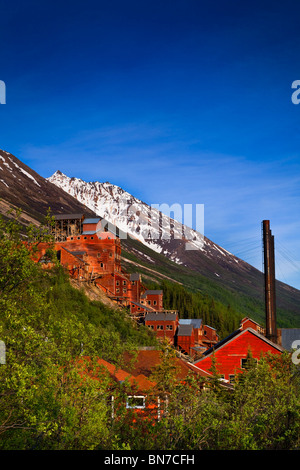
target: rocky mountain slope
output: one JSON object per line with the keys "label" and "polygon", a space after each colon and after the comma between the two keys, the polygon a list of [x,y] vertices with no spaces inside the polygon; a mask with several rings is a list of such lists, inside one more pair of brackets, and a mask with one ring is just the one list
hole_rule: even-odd
{"label": "rocky mountain slope", "polygon": [[[200,233],[164,214],[157,209],[136,198],[118,186],[109,183],[93,182],[86,182],[78,178],[71,178],[58,171],[47,180],[71,195],[98,215],[120,229],[122,234],[128,235],[158,253],[162,254],[178,264],[190,265],[195,252],[202,252],[206,258],[216,261],[221,265],[239,264],[244,263],[232,254],[205,237]],[[192,256],[188,256],[188,251],[192,251]],[[220,276],[216,271],[215,276]]]}
{"label": "rocky mountain slope", "polygon": [[0,213],[6,217],[9,210],[18,208],[22,209],[21,221],[25,224],[31,223],[38,224],[43,220],[49,208],[51,208],[53,214],[58,213],[85,213],[94,214],[91,210],[82,205],[79,201],[49,182],[26,165],[14,156],[6,151],[0,150]]}
{"label": "rocky mountain slope", "polygon": [[[236,304],[242,314],[252,315],[257,321],[264,318],[264,282],[262,273],[247,263],[217,245],[212,241],[155,210],[119,187],[109,183],[87,183],[77,178],[69,178],[58,171],[48,180],[38,174],[11,154],[0,150],[0,213],[6,216],[9,208],[22,208],[22,222],[40,224],[50,207],[53,213],[84,213],[90,216],[99,215],[120,228],[121,235],[129,234],[122,242],[122,251],[123,265],[129,270],[140,271],[153,280],[167,279],[177,281],[189,288],[199,291],[227,304]],[[277,281],[277,302],[280,312],[279,317],[287,319],[291,325],[299,327],[300,310],[300,291]],[[194,249],[186,249],[187,244],[192,244]]]}

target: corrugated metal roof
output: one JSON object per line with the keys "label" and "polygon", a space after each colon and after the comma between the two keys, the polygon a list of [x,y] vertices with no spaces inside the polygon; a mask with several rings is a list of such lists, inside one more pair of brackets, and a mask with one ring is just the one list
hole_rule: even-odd
{"label": "corrugated metal roof", "polygon": [[179,319],[179,324],[182,325],[191,325],[195,328],[200,328],[202,323],[202,319]]}
{"label": "corrugated metal roof", "polygon": [[292,349],[296,349],[296,347],[292,347],[294,341],[298,340],[299,342],[300,340],[300,329],[298,328],[284,329],[285,328],[281,329],[282,345],[283,348],[289,351],[292,351]]}
{"label": "corrugated metal roof", "polygon": [[148,290],[140,297],[144,298],[148,295],[159,295],[163,294],[163,290]]}
{"label": "corrugated metal roof", "polygon": [[176,321],[176,319],[178,315],[176,313],[172,313],[166,312],[168,313],[161,312],[157,312],[159,313],[148,313],[145,317],[145,321]]}
{"label": "corrugated metal roof", "polygon": [[83,225],[86,224],[90,224],[97,223],[102,219],[99,217],[97,218],[90,218],[84,219],[83,224]]}
{"label": "corrugated metal roof", "polygon": [[178,336],[191,336],[193,331],[193,325],[189,324],[191,325],[179,325],[178,330]]}

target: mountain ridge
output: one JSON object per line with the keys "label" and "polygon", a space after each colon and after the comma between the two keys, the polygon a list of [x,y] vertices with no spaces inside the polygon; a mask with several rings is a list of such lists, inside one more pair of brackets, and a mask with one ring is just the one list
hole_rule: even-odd
{"label": "mountain ridge", "polygon": [[36,225],[42,222],[50,207],[53,213],[74,212],[84,212],[91,216],[95,215],[93,212],[68,194],[60,190],[16,157],[8,152],[0,149],[0,213],[5,217],[10,217],[8,211],[12,209],[14,210],[21,209],[20,221],[25,224],[32,223]]}
{"label": "mountain ridge", "polygon": [[[188,232],[188,239],[180,239],[178,234],[182,232],[182,228],[172,219],[167,217],[170,233],[177,231],[178,238],[165,239],[162,235],[166,229],[162,219],[158,225],[160,235],[154,244],[153,239],[144,239],[147,243],[143,244],[141,240],[148,225],[147,215],[150,207],[141,201],[143,211],[137,215],[134,211],[129,214],[133,217],[131,226],[132,230],[126,238],[122,240],[122,261],[126,269],[137,269],[147,276],[155,271],[188,287],[220,299],[225,304],[243,298],[240,309],[241,315],[253,311],[254,320],[264,319],[264,284],[263,273],[205,237],[192,240],[195,231]],[[83,213],[91,217],[99,215],[96,205],[102,206],[101,217],[108,219],[110,214],[115,217],[109,220],[121,229],[128,229],[128,221],[125,215],[129,206],[135,209],[139,200],[119,187],[108,182],[104,183],[94,182],[83,195],[83,180],[68,177],[58,170],[52,176],[68,178],[64,183],[72,181],[73,195],[52,182],[49,178],[44,178],[11,154],[0,150],[0,211],[5,217],[9,208],[22,208],[23,223],[41,223],[50,207],[53,213]],[[278,306],[280,313],[279,317],[288,318],[290,325],[299,326],[300,291],[284,283],[276,281]],[[119,197],[126,200],[126,207],[122,206],[121,218],[114,200]],[[186,250],[186,243],[191,241],[199,245],[193,250]],[[102,192],[102,197],[94,192],[100,188]],[[74,188],[80,182],[77,193]]]}

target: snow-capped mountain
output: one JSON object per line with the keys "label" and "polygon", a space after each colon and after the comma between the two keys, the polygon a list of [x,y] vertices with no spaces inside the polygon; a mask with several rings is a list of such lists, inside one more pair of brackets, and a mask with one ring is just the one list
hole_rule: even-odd
{"label": "snow-capped mountain", "polygon": [[71,178],[57,170],[48,180],[71,195],[98,215],[113,225],[118,227],[123,233],[125,238],[127,234],[141,242],[153,250],[166,256],[177,263],[184,264],[183,250],[188,251],[200,251],[210,258],[226,258],[227,262],[239,263],[239,259],[224,249],[215,244],[200,233],[164,214],[160,210],[141,201],[118,186],[105,182],[87,182],[75,177]]}
{"label": "snow-capped mountain", "polygon": [[[130,268],[140,271],[151,279],[157,279],[156,274],[171,281],[175,278],[189,288],[194,286],[193,277],[201,281],[200,290],[204,293],[214,294],[217,299],[222,298],[225,303],[231,294],[245,304],[245,310],[255,301],[263,303],[263,274],[252,266],[227,251],[210,240],[157,211],[117,186],[109,183],[88,183],[76,178],[70,178],[57,171],[48,181],[9,152],[0,150],[0,213],[7,217],[14,217],[15,212],[7,213],[11,209],[22,208],[22,213],[18,220],[23,226],[32,223],[39,225],[50,207],[52,214],[73,213],[83,213],[88,217],[101,216],[130,236],[122,240],[122,262],[125,269]],[[288,316],[299,315],[300,292],[292,287],[277,281],[277,298],[278,308],[284,309]]]}

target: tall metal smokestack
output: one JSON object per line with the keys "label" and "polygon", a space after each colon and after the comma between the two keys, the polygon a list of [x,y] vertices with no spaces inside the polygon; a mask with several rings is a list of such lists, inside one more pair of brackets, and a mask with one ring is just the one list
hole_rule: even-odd
{"label": "tall metal smokestack", "polygon": [[274,237],[270,229],[270,220],[263,220],[263,238],[264,260],[265,288],[265,300],[266,322],[266,337],[275,343],[277,343],[277,335],[276,312],[276,303],[275,280],[275,268]]}

